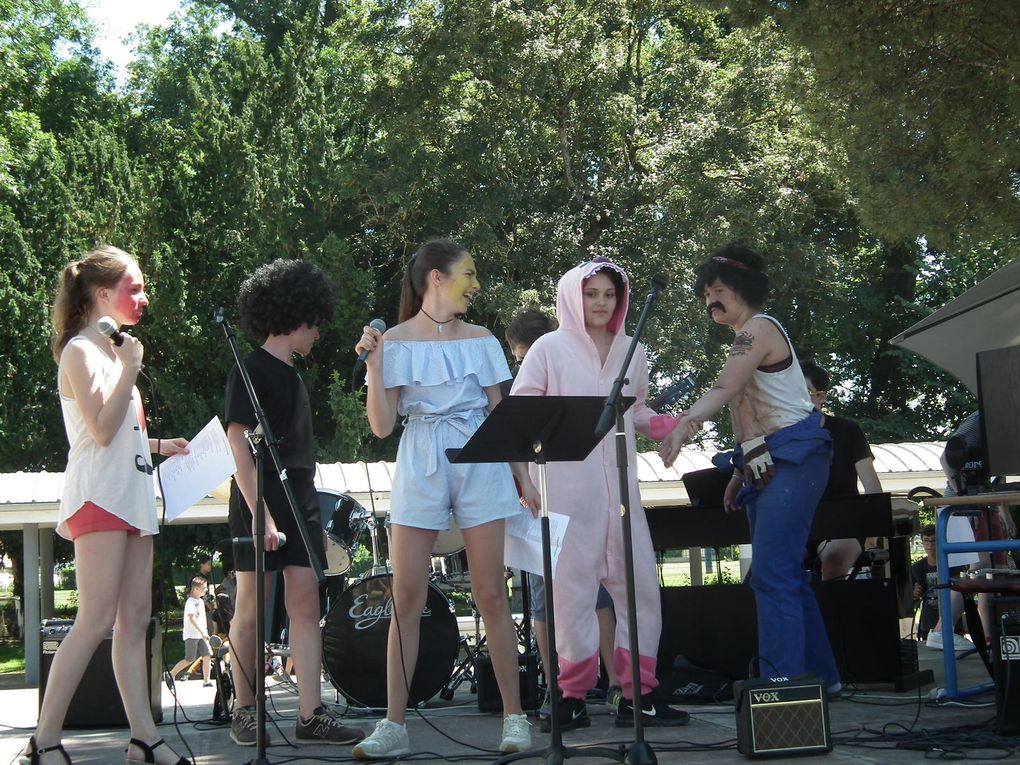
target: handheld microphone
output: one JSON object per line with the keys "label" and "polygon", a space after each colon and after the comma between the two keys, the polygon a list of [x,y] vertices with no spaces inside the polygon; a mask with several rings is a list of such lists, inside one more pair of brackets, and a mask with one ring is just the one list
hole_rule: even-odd
{"label": "handheld microphone", "polygon": [[[378,318],[370,320],[369,324],[371,328],[375,329],[381,333],[385,332],[387,328],[384,320]],[[366,359],[370,352],[368,349],[364,349],[358,356],[355,366],[357,368],[364,364]]]}
{"label": "handheld microphone", "polygon": [[[253,537],[249,536],[244,537],[233,537],[229,540],[232,544],[247,545],[253,544]],[[279,540],[279,546],[281,547],[286,544],[287,538],[283,532],[278,532]]]}
{"label": "handheld microphone", "polygon": [[97,323],[97,329],[104,335],[110,338],[115,346],[122,346],[124,339],[123,333],[119,331],[119,327],[111,317],[107,316],[101,316]]}

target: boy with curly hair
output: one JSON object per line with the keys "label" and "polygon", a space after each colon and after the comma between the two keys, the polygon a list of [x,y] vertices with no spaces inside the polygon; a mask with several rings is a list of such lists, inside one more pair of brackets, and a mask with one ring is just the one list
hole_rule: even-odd
{"label": "boy with curly hair", "polygon": [[[237,303],[240,328],[260,346],[243,360],[274,437],[296,502],[321,563],[324,557],[324,539],[314,482],[316,460],[308,391],[293,364],[293,355],[307,356],[319,336],[319,325],[333,317],[336,300],[334,285],[316,265],[303,261],[278,259],[259,268],[241,286]],[[277,471],[269,464],[264,471],[265,532],[264,543],[266,572],[282,570],[285,586],[285,603],[290,622],[290,644],[298,678],[299,718],[296,724],[297,742],[352,744],[364,737],[359,729],[343,726],[333,710],[322,705],[320,688],[321,656],[318,584]],[[236,701],[230,736],[238,746],[256,745],[255,688],[255,559],[252,545],[235,545],[236,603],[231,627],[232,667]],[[237,467],[231,487],[229,510],[230,534],[234,537],[254,537],[252,509],[256,504],[256,468],[246,434],[259,424],[239,370],[235,365],[227,381],[225,406],[228,438]],[[281,546],[281,533],[292,541]]]}

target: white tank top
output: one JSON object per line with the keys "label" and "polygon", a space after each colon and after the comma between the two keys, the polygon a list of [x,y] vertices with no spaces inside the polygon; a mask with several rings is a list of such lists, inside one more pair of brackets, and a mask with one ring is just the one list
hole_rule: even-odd
{"label": "white tank top", "polygon": [[[133,387],[131,401],[124,420],[108,446],[102,446],[91,436],[76,400],[59,393],[63,354],[58,370],[58,388],[65,427],[70,447],[64,477],[57,532],[69,539],[66,521],[88,500],[136,528],[145,536],[158,533],[152,468],[142,402],[137,388]],[[75,342],[85,343],[89,354],[95,357],[99,384],[107,391],[113,388],[120,376],[122,367],[120,360],[112,360],[85,336],[79,335],[70,340],[64,350]]]}
{"label": "white tank top", "polygon": [[761,317],[773,323],[782,333],[790,350],[791,358],[789,366],[782,370],[771,372],[756,369],[745,390],[745,398],[752,403],[753,410],[765,434],[769,434],[805,419],[814,409],[807,392],[806,383],[791,342],[785,330],[777,320],[764,314],[756,314],[753,318]]}

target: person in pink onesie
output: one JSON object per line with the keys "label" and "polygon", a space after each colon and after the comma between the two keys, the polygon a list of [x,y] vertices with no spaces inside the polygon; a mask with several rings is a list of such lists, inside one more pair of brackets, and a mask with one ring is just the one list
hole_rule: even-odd
{"label": "person in pink onesie", "polygon": [[[599,643],[595,607],[599,582],[610,592],[617,609],[615,663],[623,694],[617,713],[617,726],[630,726],[633,721],[633,696],[619,481],[614,440],[610,434],[581,462],[558,462],[547,465],[548,509],[570,517],[554,577],[555,638],[559,661],[559,680],[562,696],[555,708],[563,730],[590,725],[584,698],[597,681]],[[623,269],[607,260],[595,259],[568,271],[559,281],[557,293],[558,329],[541,336],[531,347],[514,382],[511,395],[607,396],[619,372],[631,339],[623,332],[628,305],[628,278]],[[655,664],[661,629],[661,605],[654,553],[645,515],[640,505],[636,472],[635,428],[646,435],[663,438],[655,413],[645,405],[649,377],[645,350],[639,345],[631,361],[623,394],[637,399],[625,416],[629,455],[629,484],[634,561],[642,710],[645,725],[682,724],[689,719],[687,713],[647,697],[656,687]],[[537,466],[532,466],[533,478],[537,481]]]}

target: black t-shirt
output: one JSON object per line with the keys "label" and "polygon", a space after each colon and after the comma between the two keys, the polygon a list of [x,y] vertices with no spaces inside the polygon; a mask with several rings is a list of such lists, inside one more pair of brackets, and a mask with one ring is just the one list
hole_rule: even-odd
{"label": "black t-shirt", "polygon": [[[280,456],[286,469],[314,471],[316,464],[311,412],[307,390],[300,376],[294,367],[278,359],[260,347],[247,356],[244,361],[260,404],[264,410],[270,427],[277,441]],[[225,410],[226,421],[238,423],[252,429],[258,424],[256,416],[239,371],[235,365],[227,379]]]}
{"label": "black t-shirt", "polygon": [[853,495],[859,494],[856,463],[863,459],[873,458],[873,454],[862,430],[856,422],[845,418],[826,414],[823,427],[830,432],[832,439],[832,457],[828,482],[823,497],[831,497]]}
{"label": "black t-shirt", "polygon": [[[244,361],[260,404],[264,410],[270,427],[277,441],[280,457],[287,471],[289,485],[307,520],[318,518],[318,510],[314,479],[316,462],[309,397],[305,385],[294,367],[281,361],[260,347],[247,356]],[[239,371],[235,365],[228,377],[225,406],[226,420],[254,429],[257,423],[253,408]],[[286,504],[279,476],[267,457],[264,472],[264,492],[272,515],[280,529],[289,535],[295,532]],[[233,481],[230,502],[232,534],[246,535],[244,528],[251,513]],[[241,524],[236,530],[235,521]]]}

